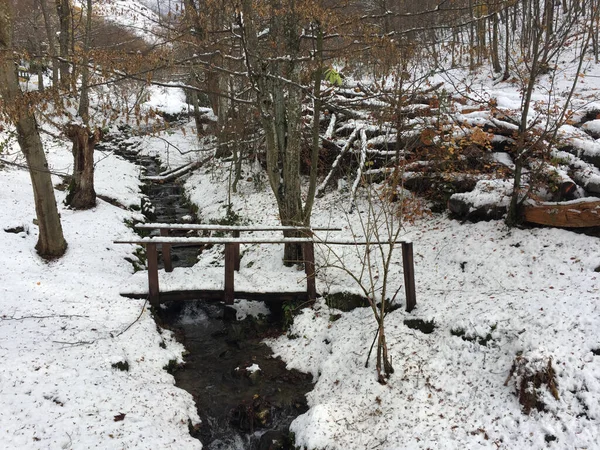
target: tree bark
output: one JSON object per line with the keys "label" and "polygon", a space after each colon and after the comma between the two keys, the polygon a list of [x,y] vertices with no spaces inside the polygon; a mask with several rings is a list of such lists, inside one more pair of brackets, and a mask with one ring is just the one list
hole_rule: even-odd
{"label": "tree bark", "polygon": [[68,60],[71,38],[71,29],[70,25],[71,17],[71,11],[70,0],[56,0],[56,8],[59,20],[59,53],[60,59],[59,64],[60,80],[61,86],[68,86],[70,79],[69,65]]}
{"label": "tree bark", "polygon": [[87,0],[86,5],[86,24],[84,38],[83,58],[81,66],[82,73],[81,80],[81,84],[80,101],[78,110],[78,114],[82,119],[85,125],[89,127],[89,80],[90,76],[89,63],[90,39],[92,23],[92,0]]}
{"label": "tree bark", "polygon": [[45,0],[38,0],[43,15],[46,34],[48,41],[48,52],[52,62],[52,83],[53,87],[57,86],[59,82],[58,62],[56,57],[57,53],[56,48],[56,36],[54,32],[50,17],[49,16],[48,8]]}
{"label": "tree bark", "polygon": [[97,128],[93,133],[90,128],[79,124],[71,123],[65,129],[65,134],[73,143],[72,151],[74,158],[74,165],[73,176],[69,188],[69,192],[66,199],[66,204],[75,209],[90,209],[96,205],[96,195],[94,187],[94,162],[93,158],[95,145],[101,140],[102,136],[101,130]]}
{"label": "tree bark", "polygon": [[[268,180],[276,199],[282,225],[301,226],[309,222],[304,213],[301,191],[300,165],[302,113],[302,94],[300,86],[300,71],[295,58],[300,48],[300,38],[298,24],[298,17],[293,0],[287,3],[286,16],[273,16],[270,23],[271,35],[282,45],[288,58],[267,65],[256,56],[259,42],[252,18],[255,14],[251,2],[246,0],[241,3],[244,20],[239,22],[242,28],[243,48],[246,63],[256,95],[256,103],[260,113],[261,125],[265,133],[267,169]],[[297,244],[286,244],[284,251],[284,264],[291,264],[303,261],[302,245]],[[298,232],[288,231],[283,234],[287,237],[298,237]]]}
{"label": "tree bark", "polygon": [[493,20],[493,25],[492,30],[493,34],[492,37],[492,54],[491,52],[492,59],[493,69],[496,74],[502,72],[502,67],[500,63],[499,50],[499,26],[498,13],[494,13],[492,20]]}
{"label": "tree bark", "polygon": [[[29,170],[33,188],[35,207],[39,230],[39,235],[36,249],[39,255],[45,258],[54,258],[62,256],[66,250],[67,244],[64,238],[50,173],[35,118],[32,114],[20,89],[14,61],[10,58],[0,59],[0,93],[6,104],[13,106],[9,112],[16,127],[18,143],[25,157]],[[0,0],[0,54],[10,54],[12,44],[11,39],[13,24],[9,0]]]}

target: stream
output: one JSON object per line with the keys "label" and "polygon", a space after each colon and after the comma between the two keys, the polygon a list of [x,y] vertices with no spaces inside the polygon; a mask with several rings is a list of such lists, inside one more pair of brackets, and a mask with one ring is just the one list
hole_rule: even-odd
{"label": "stream", "polygon": [[[297,416],[307,411],[306,395],[313,387],[312,376],[295,370],[286,370],[285,363],[278,358],[274,358],[270,349],[261,340],[282,334],[281,305],[272,306],[274,313],[236,320],[234,311],[220,303],[209,303],[199,299],[195,301],[172,302],[163,306],[156,319],[161,326],[173,330],[177,338],[186,348],[185,364],[172,370],[177,386],[191,393],[196,403],[202,422],[199,427],[190,430],[191,434],[202,442],[204,448],[210,450],[258,450],[295,449],[289,431],[289,425]],[[147,182],[142,189],[147,198],[142,201],[142,210],[149,221],[171,223],[197,222],[193,211],[185,198],[183,186],[176,181],[159,184]],[[156,158],[138,155],[136,141],[130,138],[117,143],[113,141],[105,145],[104,149],[114,151],[120,156],[141,166],[145,175],[158,175],[161,170],[159,162]],[[173,247],[172,251],[173,267],[192,266],[198,259],[198,249],[190,247]]]}

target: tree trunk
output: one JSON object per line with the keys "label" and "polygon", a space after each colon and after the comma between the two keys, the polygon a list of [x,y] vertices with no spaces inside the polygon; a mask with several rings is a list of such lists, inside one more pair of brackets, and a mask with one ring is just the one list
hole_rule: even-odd
{"label": "tree trunk", "polygon": [[58,62],[56,58],[57,53],[56,48],[56,36],[53,29],[46,2],[46,0],[39,0],[39,4],[43,15],[46,34],[46,38],[48,39],[48,52],[51,59],[52,69],[52,83],[53,87],[58,86],[59,80]]}
{"label": "tree trunk", "polygon": [[493,69],[496,74],[502,72],[502,67],[500,63],[499,50],[499,26],[498,13],[494,13],[493,17],[492,38],[492,57]]}
{"label": "tree trunk", "polygon": [[[280,86],[280,89],[273,89],[275,119],[271,125],[263,119],[263,123],[269,135],[267,139],[267,168],[270,184],[276,197],[281,223],[287,226],[302,226],[304,222],[301,193],[300,164],[301,129],[301,93],[296,88]],[[289,265],[303,261],[302,245],[298,244],[286,244],[284,250],[284,262]],[[297,237],[299,233],[293,232],[284,232],[285,237]]]}
{"label": "tree trunk", "polygon": [[60,59],[59,63],[60,79],[61,86],[68,86],[70,79],[69,65],[68,61],[71,37],[71,26],[70,28],[71,13],[70,0],[56,0],[56,7],[59,20],[59,53]]}
{"label": "tree trunk", "polygon": [[92,23],[92,0],[87,0],[86,5],[86,24],[84,37],[83,58],[81,66],[82,70],[81,84],[80,101],[78,111],[78,115],[82,118],[83,122],[86,126],[89,126],[89,80],[90,76],[89,63],[90,39]]}
{"label": "tree trunk", "polygon": [[505,11],[505,46],[504,50],[505,56],[505,60],[504,71],[502,79],[505,81],[509,79],[510,75],[510,39],[509,24],[510,20],[508,8]]}
{"label": "tree trunk", "polygon": [[[271,31],[285,47],[287,58],[283,61],[273,62],[267,66],[263,61],[257,60],[256,51],[259,47],[257,32],[251,19],[254,15],[252,1],[246,0],[241,3],[244,20],[239,22],[242,28],[242,42],[246,65],[257,97],[256,104],[260,112],[261,125],[265,133],[267,169],[269,183],[276,199],[282,225],[301,226],[307,223],[308,219],[304,214],[301,193],[300,162],[302,114],[302,93],[300,86],[300,71],[294,58],[300,48],[300,39],[297,13],[294,9],[294,2],[289,2],[285,17],[273,17],[271,24]],[[284,251],[284,264],[291,264],[303,261],[303,253],[301,244],[286,244]],[[298,232],[285,232],[283,236],[290,237],[298,236]]]}
{"label": "tree trunk", "polygon": [[529,76],[525,90],[525,94],[522,100],[521,113],[521,118],[518,131],[519,135],[517,141],[514,160],[515,168],[513,186],[513,190],[510,204],[505,223],[510,227],[517,225],[520,219],[519,209],[524,199],[521,196],[521,186],[522,170],[525,164],[525,160],[527,149],[526,142],[527,144],[526,134],[529,132],[527,124],[528,114],[531,107],[532,97],[539,71],[540,53],[539,49],[542,37],[542,29],[538,28],[537,23],[532,25],[532,34],[533,38],[531,67],[529,71]]}
{"label": "tree trunk", "polygon": [[320,121],[322,105],[321,92],[321,86],[324,72],[323,61],[323,31],[317,23],[313,32],[317,35],[315,58],[317,62],[317,66],[314,72],[313,99],[313,113],[312,124],[310,172],[307,196],[303,212],[303,222],[306,226],[310,225],[310,218],[314,202],[317,184],[318,165],[319,155],[321,149],[320,128]]}
{"label": "tree trunk", "polygon": [[73,143],[72,151],[74,158],[74,165],[73,176],[69,188],[69,192],[66,199],[66,204],[75,209],[90,209],[96,205],[96,195],[94,187],[94,162],[93,157],[95,145],[101,140],[102,136],[100,129],[96,129],[93,133],[88,127],[72,123],[67,126],[65,130],[65,134]]}
{"label": "tree trunk", "polygon": [[[199,100],[197,91],[193,90],[189,90],[187,93],[189,97],[193,107],[193,111],[197,137],[200,138],[204,133]],[[193,79],[191,82],[194,83]]]}
{"label": "tree trunk", "polygon": [[[11,115],[17,131],[17,140],[26,159],[32,183],[39,234],[36,249],[39,255],[45,258],[54,258],[62,256],[66,250],[67,244],[64,238],[50,174],[35,118],[30,111],[20,89],[14,61],[9,58],[0,60],[0,94],[8,105],[12,105]],[[0,0],[0,53],[10,54],[12,29],[13,24],[9,0]]]}

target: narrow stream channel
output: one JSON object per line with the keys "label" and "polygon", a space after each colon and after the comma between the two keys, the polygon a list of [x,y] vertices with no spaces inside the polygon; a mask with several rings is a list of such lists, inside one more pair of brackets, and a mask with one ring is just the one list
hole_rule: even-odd
{"label": "narrow stream channel", "polygon": [[[177,386],[191,393],[195,400],[202,422],[200,427],[191,431],[192,435],[200,440],[207,450],[285,450],[294,448],[288,425],[298,416],[307,411],[306,395],[313,387],[312,376],[294,370],[288,371],[281,360],[272,356],[272,352],[262,341],[265,337],[276,336],[282,332],[278,313],[255,317],[249,316],[243,320],[231,319],[232,311],[226,311],[223,304],[211,304],[200,299],[190,302],[173,302],[164,306],[157,319],[161,325],[173,330],[186,349],[185,364],[173,372]],[[150,221],[172,223],[195,221],[193,213],[185,198],[182,186],[175,181],[161,184],[148,183],[142,188],[147,197],[143,210]],[[130,139],[116,144],[111,142],[107,148],[142,167],[146,175],[157,175],[161,172],[158,159],[138,155],[135,140]],[[184,267],[192,265],[197,261],[198,250],[190,247],[173,248],[173,266]]]}

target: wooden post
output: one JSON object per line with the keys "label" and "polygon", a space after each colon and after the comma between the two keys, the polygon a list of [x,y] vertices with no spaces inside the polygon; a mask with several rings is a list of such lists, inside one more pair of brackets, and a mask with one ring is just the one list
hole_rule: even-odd
{"label": "wooden post", "polygon": [[156,244],[149,243],[146,245],[147,263],[148,271],[149,293],[149,298],[151,306],[155,307],[159,307],[159,289],[158,268],[158,264],[157,251]]}
{"label": "wooden post", "polygon": [[[231,245],[233,245],[234,249],[235,264],[234,265],[236,271],[240,271],[240,245],[239,243],[235,243]],[[235,238],[239,238],[240,236],[240,232],[236,230],[232,232],[232,236]]]}
{"label": "wooden post", "polygon": [[404,276],[406,299],[406,311],[411,312],[416,305],[416,295],[415,290],[414,269],[413,246],[412,242],[402,242],[402,252]]}
{"label": "wooden post", "polygon": [[234,305],[234,276],[236,257],[236,251],[235,244],[227,243],[225,246],[225,274],[224,299],[225,305]]}
{"label": "wooden post", "polygon": [[304,256],[305,270],[307,281],[307,289],[308,301],[314,302],[316,299],[315,265],[314,250],[314,242],[305,242],[304,245]]}
{"label": "wooden post", "polygon": [[[161,249],[162,247],[162,253],[165,271],[168,272],[172,272],[173,270],[171,254],[171,244],[162,244]],[[160,231],[161,236],[168,237],[169,235],[169,229],[165,228],[161,228]]]}

